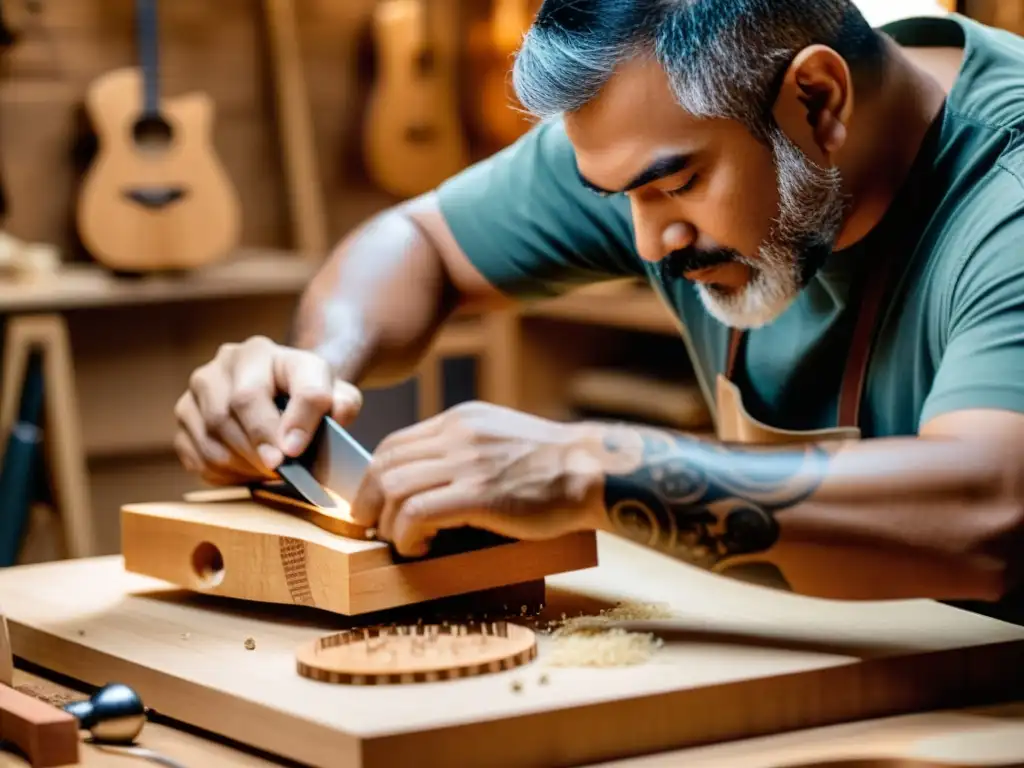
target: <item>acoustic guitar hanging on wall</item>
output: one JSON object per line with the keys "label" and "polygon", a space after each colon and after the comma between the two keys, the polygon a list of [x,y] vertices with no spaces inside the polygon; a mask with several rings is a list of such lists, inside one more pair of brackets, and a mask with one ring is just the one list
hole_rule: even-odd
{"label": "acoustic guitar hanging on wall", "polygon": [[83,244],[96,261],[119,273],[182,270],[197,268],[224,259],[239,242],[241,225],[241,205],[236,191],[214,150],[212,139],[214,105],[208,93],[196,92],[170,99],[160,97],[157,0],[136,0],[136,25],[141,67],[118,69],[99,77],[88,90],[85,106],[98,137],[99,151],[84,179],[78,204],[77,225]]}
{"label": "acoustic guitar hanging on wall", "polygon": [[469,156],[459,114],[452,40],[456,40],[457,30],[441,16],[435,0],[384,0],[375,5],[372,22],[379,72],[373,87],[365,120],[364,154],[371,180],[381,188],[399,197],[411,197],[427,192],[468,165]]}

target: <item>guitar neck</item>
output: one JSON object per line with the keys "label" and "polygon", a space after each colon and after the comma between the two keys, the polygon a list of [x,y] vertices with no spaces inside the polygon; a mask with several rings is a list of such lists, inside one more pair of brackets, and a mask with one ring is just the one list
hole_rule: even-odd
{"label": "guitar neck", "polygon": [[156,117],[159,113],[160,96],[159,77],[159,43],[157,0],[136,0],[136,28],[139,59],[143,75],[143,109],[145,117]]}

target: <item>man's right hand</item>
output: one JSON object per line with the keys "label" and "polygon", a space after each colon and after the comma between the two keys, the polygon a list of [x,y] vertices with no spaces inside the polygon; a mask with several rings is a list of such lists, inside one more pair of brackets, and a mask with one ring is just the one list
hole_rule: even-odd
{"label": "man's right hand", "polygon": [[[194,371],[190,378],[188,388],[174,407],[178,425],[174,444],[182,464],[212,485],[232,485],[277,477],[275,470],[285,456],[297,456],[305,449],[321,418],[327,413],[343,424],[351,422],[362,406],[362,393],[352,384],[335,379],[327,362],[314,353],[280,345],[265,337],[255,336],[241,343],[222,345],[212,360]],[[289,396],[289,402],[283,414],[275,405],[274,396],[282,393]]]}

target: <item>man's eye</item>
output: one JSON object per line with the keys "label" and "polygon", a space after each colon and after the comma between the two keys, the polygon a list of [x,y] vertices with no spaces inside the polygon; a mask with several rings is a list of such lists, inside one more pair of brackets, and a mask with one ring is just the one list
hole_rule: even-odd
{"label": "man's eye", "polygon": [[697,179],[697,175],[695,174],[690,177],[690,179],[683,185],[672,190],[668,190],[664,193],[670,196],[677,196],[685,193],[693,188]]}

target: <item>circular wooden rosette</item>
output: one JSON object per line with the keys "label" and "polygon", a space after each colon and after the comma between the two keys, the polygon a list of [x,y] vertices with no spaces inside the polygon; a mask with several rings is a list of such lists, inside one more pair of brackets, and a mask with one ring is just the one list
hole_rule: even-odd
{"label": "circular wooden rosette", "polygon": [[322,637],[300,648],[297,653],[298,671],[301,676],[324,682],[359,685],[400,684],[441,681],[499,672],[526,664],[537,657],[536,636],[529,628],[502,621],[474,624],[423,624],[348,630]]}

